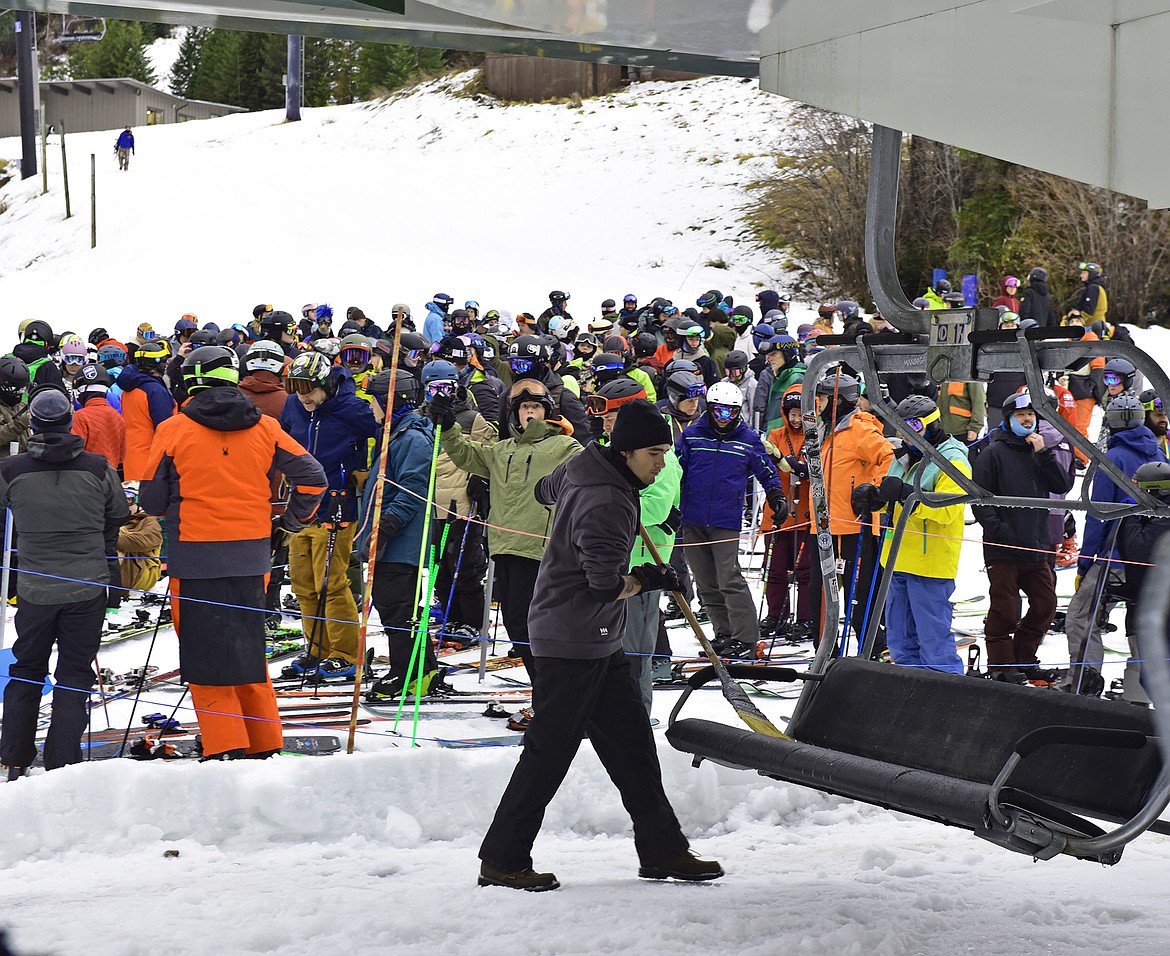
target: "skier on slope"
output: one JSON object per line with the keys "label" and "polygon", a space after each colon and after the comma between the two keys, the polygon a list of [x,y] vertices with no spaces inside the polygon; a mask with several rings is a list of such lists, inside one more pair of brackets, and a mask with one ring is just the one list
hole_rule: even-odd
{"label": "skier on slope", "polygon": [[[197,713],[205,759],[263,758],[280,751],[283,741],[277,702],[267,668],[263,606],[265,577],[271,569],[272,535],[301,532],[317,511],[326,490],[325,472],[312,456],[238,390],[239,362],[233,350],[207,345],[190,352],[182,368],[190,397],[181,410],[158,427],[147,464],[149,478],[140,485],[140,502],[146,513],[167,516],[168,556],[173,619],[179,639],[180,666]],[[269,474],[274,468],[283,472],[290,482],[289,504],[280,518],[271,519]]]}
{"label": "skier on slope", "polygon": [[130,154],[135,154],[135,141],[131,126],[127,126],[119,135],[114,146],[114,150],[117,155],[119,167],[119,171],[128,171]]}
{"label": "skier on slope", "polygon": [[639,491],[655,482],[670,449],[670,427],[649,402],[633,400],[619,410],[608,448],[593,444],[536,485],[536,500],[543,506],[557,508],[549,546],[541,565],[530,616],[536,666],[532,679],[540,708],[527,730],[523,751],[480,848],[479,883],[538,892],[560,886],[554,874],[533,871],[531,851],[546,808],[559,788],[585,735],[618,788],[633,823],[640,878],[707,881],[724,875],[719,863],[695,857],[664,792],[653,733],[622,646],[626,600],[645,590],[678,588],[677,576],[667,565],[644,565],[624,574],[638,529]]}

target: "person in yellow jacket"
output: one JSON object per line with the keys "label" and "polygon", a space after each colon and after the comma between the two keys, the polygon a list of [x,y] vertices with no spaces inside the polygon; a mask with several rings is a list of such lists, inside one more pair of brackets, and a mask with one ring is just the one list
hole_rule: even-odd
{"label": "person in yellow jacket", "polygon": [[[960,674],[965,670],[955,646],[950,599],[954,591],[964,524],[964,504],[932,507],[917,502],[909,518],[895,561],[886,607],[886,639],[894,663]],[[896,456],[880,486],[862,484],[853,491],[854,509],[859,513],[870,513],[886,506],[890,511],[890,525],[895,525],[920,476],[922,491],[943,494],[962,494],[962,489],[936,465],[923,459],[917,451],[906,445],[905,453]],[[966,447],[941,429],[938,404],[924,396],[912,395],[898,404],[897,412],[907,424],[941,452],[964,476],[972,475]],[[880,562],[885,567],[890,560],[892,530],[886,529]]]}
{"label": "person in yellow jacket", "polygon": [[150,590],[161,578],[161,562],[162,530],[158,519],[146,513],[138,504],[138,482],[126,482],[124,488],[130,515],[128,523],[120,527],[117,544],[122,586],[131,592]]}

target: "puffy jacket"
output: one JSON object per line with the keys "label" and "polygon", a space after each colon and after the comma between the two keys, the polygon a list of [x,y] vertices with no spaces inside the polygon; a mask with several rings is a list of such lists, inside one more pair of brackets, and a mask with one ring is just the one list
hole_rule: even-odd
{"label": "puffy jacket", "polygon": [[765,490],[781,489],[779,477],[765,450],[760,437],[742,420],[726,434],[719,433],[712,426],[708,415],[704,415],[683,431],[674,448],[683,472],[681,491],[682,524],[728,529],[738,533],[742,525],[744,500],[750,477],[754,475]]}
{"label": "puffy jacket", "polygon": [[10,453],[10,445],[14,440],[18,443],[20,452],[26,450],[27,442],[31,434],[29,423],[28,406],[24,401],[19,401],[14,404],[0,403],[0,458],[8,457]]}
{"label": "puffy jacket", "polygon": [[168,569],[175,578],[214,578],[268,574],[271,567],[271,522],[269,472],[274,468],[284,473],[291,485],[285,521],[305,525],[312,520],[327,489],[323,467],[273,419],[264,415],[238,388],[216,387],[198,391],[184,403],[179,413],[163,422],[156,432],[146,469],[149,476],[140,487],[140,505],[148,514],[167,516]]}
{"label": "puffy jacket", "polygon": [[857,534],[859,526],[852,507],[852,491],[855,486],[865,483],[878,484],[887,473],[894,456],[893,448],[883,434],[880,422],[872,414],[854,410],[837,421],[834,431],[822,440],[821,456],[828,500],[831,535]]}
{"label": "puffy jacket", "polygon": [[280,376],[267,370],[259,370],[244,377],[239,384],[240,389],[264,414],[280,420],[288,396]]}
{"label": "puffy jacket", "polygon": [[377,457],[361,498],[360,522],[355,544],[358,553],[367,554],[373,526],[372,511],[383,459],[387,461],[386,474],[389,480],[384,486],[381,517],[392,517],[398,521],[400,529],[396,535],[388,536],[379,532],[377,560],[393,563],[415,565],[419,563],[422,546],[425,509],[435,442],[433,425],[410,409],[402,408],[394,414],[386,454]]}
{"label": "puffy jacket", "polygon": [[[779,528],[787,531],[799,526],[801,530],[808,530],[810,518],[809,502],[810,498],[809,483],[791,472],[778,468],[781,485],[789,505],[789,515]],[[786,423],[768,432],[768,442],[782,458],[795,457],[803,461],[804,432],[802,428],[794,429]],[[766,532],[773,529],[774,518],[771,506],[765,503],[760,528]],[[800,392],[801,385],[790,386],[789,392]]]}
{"label": "puffy jacket", "polygon": [[[909,517],[895,562],[895,570],[929,578],[954,579],[957,574],[964,527],[965,504],[961,503],[939,507],[929,507],[919,502]],[[920,472],[922,491],[943,494],[964,494],[964,490],[936,465],[923,459],[906,466],[906,458],[895,458],[887,474],[911,484],[917,480]],[[965,476],[970,477],[972,469],[968,461],[967,447],[955,438],[949,437],[938,445],[938,450]],[[892,528],[900,518],[904,506],[899,503],[893,507],[885,533],[881,557],[882,566],[886,566],[893,533]]]}
{"label": "puffy jacket", "polygon": [[1041,327],[1053,327],[1058,325],[1059,321],[1054,307],[1051,300],[1047,280],[1031,279],[1027,288],[1023,290],[1018,311],[1021,321],[1031,318]]}
{"label": "puffy jacket", "polygon": [[1092,276],[1085,282],[1076,299],[1075,306],[1084,316],[1084,323],[1086,327],[1096,320],[1107,322],[1108,296],[1106,289],[1104,276]]}
{"label": "puffy jacket", "polygon": [[532,420],[520,436],[490,444],[468,440],[459,424],[443,432],[441,445],[457,466],[468,472],[488,479],[491,490],[491,506],[488,518],[487,539],[491,553],[516,555],[539,561],[544,553],[552,520],[551,511],[538,503],[531,492],[535,482],[581,451],[582,445],[566,434],[558,421]]}
{"label": "puffy jacket", "polygon": [[473,397],[479,413],[499,432],[502,426],[501,411],[506,402],[506,389],[501,379],[495,376],[489,376],[484,370],[474,369],[467,387]]}
{"label": "puffy jacket", "polygon": [[117,543],[117,551],[120,557],[121,581],[123,587],[132,591],[150,590],[161,577],[160,551],[163,540],[161,526],[156,518],[140,510],[130,516],[128,522],[120,530]]}
{"label": "puffy jacket", "polygon": [[424,320],[422,333],[432,345],[440,341],[444,335],[444,322],[448,319],[446,315],[438,304],[432,301],[426,304],[426,310],[427,314]]}
{"label": "puffy jacket", "polygon": [[122,465],[126,454],[126,428],[123,418],[112,408],[104,397],[97,396],[89,399],[84,406],[74,413],[71,431],[83,439],[87,451],[102,455],[113,468],[117,469]]}
{"label": "puffy jacket", "polygon": [[[282,427],[314,457],[325,470],[329,491],[347,491],[342,512],[342,520],[353,520],[357,515],[355,472],[366,470],[368,455],[367,441],[378,435],[378,426],[368,403],[357,396],[354,379],[347,369],[338,365],[331,371],[337,385],[335,394],[311,413],[306,410],[296,395],[288,395],[279,421]],[[323,508],[317,519],[324,522],[329,516]]]}
{"label": "puffy jacket", "polygon": [[102,596],[112,577],[106,555],[114,555],[119,528],[128,519],[128,507],[117,475],[103,457],[84,451],[83,441],[74,434],[54,431],[32,436],[28,442],[28,452],[0,460],[0,508],[11,508],[19,533],[20,566],[23,573],[18,576],[17,591],[19,598],[33,604],[50,605],[82,602]]}
{"label": "puffy jacket", "polygon": [[162,379],[148,374],[129,364],[122,369],[116,380],[122,393],[121,405],[126,431],[126,451],[123,467],[125,480],[140,480],[150,477],[148,462],[153,439],[158,426],[173,416],[177,405]]}
{"label": "puffy jacket", "polygon": [[[974,481],[993,494],[1021,497],[1044,498],[1053,493],[1064,495],[1071,489],[1072,480],[1049,448],[1034,452],[1029,444],[1002,426],[990,435],[986,447],[975,459],[972,470]],[[1013,508],[973,504],[972,509],[983,530],[985,563],[1020,562],[1034,563],[1049,560],[1051,551],[1047,511],[1033,508]]]}
{"label": "puffy jacket", "polygon": [[[1107,458],[1120,468],[1130,478],[1142,464],[1166,460],[1152,432],[1145,425],[1112,433],[1108,440]],[[1101,560],[1117,554],[1113,541],[1116,521],[1104,521],[1087,514],[1083,541],[1077,566],[1079,574],[1084,575],[1096,559]],[[1096,471],[1090,494],[1092,501],[1123,503],[1132,500],[1131,489],[1118,487],[1105,472]]]}

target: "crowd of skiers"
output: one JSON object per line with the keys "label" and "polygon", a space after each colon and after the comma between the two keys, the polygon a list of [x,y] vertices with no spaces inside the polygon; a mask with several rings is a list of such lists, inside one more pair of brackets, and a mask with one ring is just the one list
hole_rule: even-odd
{"label": "crowd of skiers", "polygon": [[[245,321],[221,329],[185,314],[166,337],[144,322],[125,343],[104,329],[56,334],[44,320],[26,322],[13,353],[0,359],[0,441],[28,452],[0,462],[0,499],[13,510],[18,545],[16,680],[6,690],[1,762],[21,772],[31,761],[34,691],[54,641],[79,649],[57,665],[60,685],[88,691],[102,617],[121,595],[168,576],[182,659],[209,756],[258,756],[278,750],[280,742],[244,718],[277,713],[261,651],[265,625],[279,623],[284,567],[308,638],[306,649],[286,670],[310,679],[351,677],[358,665],[363,566],[377,537],[371,599],[386,635],[390,668],[367,692],[373,701],[429,693],[442,676],[432,643],[425,640],[421,670],[408,671],[420,609],[419,570],[435,550],[434,602],[445,609],[444,639],[469,644],[479,635],[489,554],[494,564],[494,594],[515,653],[539,673],[542,659],[593,659],[581,631],[597,624],[597,660],[623,649],[648,719],[655,662],[670,666],[665,618],[682,613],[670,592],[697,599],[722,655],[754,658],[762,640],[821,640],[823,570],[810,524],[810,478],[801,408],[808,358],[825,348],[823,336],[881,331],[887,324],[852,301],[823,304],[807,322],[790,321],[791,297],[764,289],[751,307],[711,289],[683,310],[664,298],[607,300],[580,323],[560,290],[539,315],[487,309],[440,292],[426,304],[419,331],[409,305],[395,304],[383,328],[354,305],[340,321],[327,304],[308,303],[295,315],[261,303]],[[995,494],[1052,496],[1050,512],[977,505],[991,596],[984,632],[991,677],[1100,695],[1101,629],[1114,602],[1136,600],[1139,567],[1166,519],[1086,520],[1079,552],[1074,520],[1059,504],[1085,460],[1043,416],[1056,410],[1086,436],[1101,406],[1100,444],[1122,471],[1156,494],[1167,495],[1167,420],[1162,397],[1142,387],[1130,362],[1094,359],[1051,379],[1044,400],[1030,394],[1021,374],[996,372],[989,383],[930,383],[924,375],[882,375],[882,395],[867,395],[860,379],[844,366],[812,384],[831,535],[844,595],[844,631],[858,638],[877,627],[875,653],[900,664],[963,673],[950,620],[966,507],[909,503],[912,489],[957,494],[962,474]],[[1000,284],[1001,329],[1066,322],[1100,339],[1129,337],[1109,319],[1101,268],[1082,262],[1080,298],[1057,320],[1042,268]],[[610,537],[598,526],[558,533],[560,495],[597,504],[615,473],[638,492],[637,522]],[[1056,614],[1056,569],[1076,564],[1077,589],[1064,621],[1072,667],[1062,673],[1040,666],[1036,652]],[[60,690],[61,706],[48,767],[77,760],[84,694]],[[756,526],[765,535],[765,613],[759,614],[741,569],[741,533]],[[945,470],[893,438],[871,408],[881,401],[947,459]],[[68,472],[75,486],[49,514],[32,512],[53,472]],[[924,309],[963,305],[944,280],[915,303]],[[650,481],[631,469],[627,456],[665,445]],[[1091,492],[1096,501],[1124,501],[1128,492],[1098,471]],[[641,417],[646,446],[618,441],[622,421]],[[1135,662],[1117,695],[1146,704]],[[873,606],[875,579],[893,561],[886,606]],[[524,860],[488,852],[485,861],[512,872]],[[611,581],[617,546],[633,585]],[[911,506],[897,554],[887,534]],[[634,534],[640,522],[664,563]],[[588,715],[581,711],[562,730],[571,736]],[[558,561],[574,570],[555,579],[547,569]],[[558,492],[533,492],[554,474]],[[54,520],[75,531],[65,547]],[[514,727],[540,727],[526,711]]]}

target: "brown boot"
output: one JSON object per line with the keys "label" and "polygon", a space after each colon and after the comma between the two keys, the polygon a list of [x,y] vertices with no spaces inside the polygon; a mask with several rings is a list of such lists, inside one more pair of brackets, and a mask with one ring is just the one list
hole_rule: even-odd
{"label": "brown boot", "polygon": [[553,873],[537,873],[531,867],[517,871],[508,871],[497,868],[486,862],[482,862],[478,882],[479,886],[500,886],[515,889],[537,892],[558,889],[560,884]]}
{"label": "brown boot", "polygon": [[702,881],[717,879],[725,875],[718,861],[700,859],[689,849],[677,857],[654,866],[640,866],[638,872],[639,878],[659,880]]}

